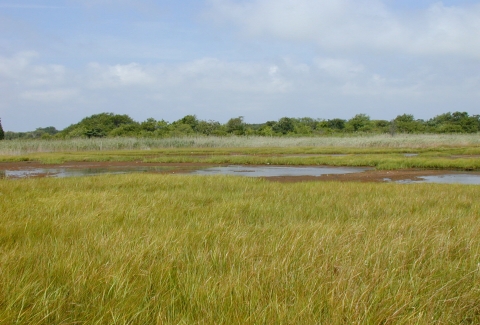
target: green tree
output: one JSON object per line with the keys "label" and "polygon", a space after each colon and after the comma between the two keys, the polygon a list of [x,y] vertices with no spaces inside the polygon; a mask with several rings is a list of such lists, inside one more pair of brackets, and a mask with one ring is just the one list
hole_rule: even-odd
{"label": "green tree", "polygon": [[474,133],[479,131],[478,117],[474,116],[469,116],[467,112],[457,112],[452,113],[448,112],[434,117],[426,122],[430,132],[445,133]]}
{"label": "green tree", "polygon": [[196,127],[197,132],[198,132],[205,135],[212,135],[216,134],[221,130],[222,126],[219,122],[211,120],[207,121],[199,121]]}
{"label": "green tree", "polygon": [[371,131],[377,133],[385,133],[389,132],[390,122],[386,120],[372,120],[371,123],[372,127]]}
{"label": "green tree", "polygon": [[32,137],[35,138],[42,138],[46,139],[51,138],[48,136],[52,136],[58,133],[59,132],[55,127],[51,126],[50,127],[42,128],[38,128],[34,131],[32,133]]}
{"label": "green tree", "polygon": [[153,132],[156,130],[157,126],[157,121],[153,118],[148,118],[146,121],[142,122],[141,122],[140,126],[141,130],[149,132]]}
{"label": "green tree", "polygon": [[341,130],[345,129],[345,127],[346,121],[342,119],[336,118],[332,119],[327,120],[327,125],[330,129],[337,130]]}
{"label": "green tree", "polygon": [[358,131],[370,131],[372,126],[372,124],[368,115],[364,114],[358,114],[346,122],[346,128],[351,131],[357,132]]}
{"label": "green tree", "polygon": [[123,124],[118,127],[112,130],[108,133],[109,136],[114,137],[134,137],[139,135],[141,130],[140,126],[137,124]]}
{"label": "green tree", "polygon": [[177,137],[181,137],[187,135],[192,135],[194,132],[190,124],[178,123],[174,123],[173,122],[171,131],[169,133],[170,136]]}
{"label": "green tree", "polygon": [[107,136],[110,132],[119,127],[123,125],[133,125],[138,126],[138,123],[136,122],[127,115],[119,115],[111,113],[99,113],[83,119],[79,123],[71,125],[65,129],[61,132],[61,136],[66,137],[103,137]]}
{"label": "green tree", "polygon": [[1,122],[1,117],[0,120],[0,140],[4,140],[5,136],[5,135]]}
{"label": "green tree", "polygon": [[421,132],[424,128],[423,122],[419,120],[415,120],[413,115],[407,114],[402,114],[404,115],[399,115],[390,123],[394,123],[393,124],[392,128],[394,128],[396,132],[405,133],[417,133]]}
{"label": "green tree", "polygon": [[231,118],[226,124],[226,128],[228,133],[232,133],[236,135],[244,135],[245,133],[245,124],[243,120],[244,116],[240,116],[236,118]]}
{"label": "green tree", "polygon": [[285,134],[292,132],[294,132],[295,127],[295,123],[293,118],[283,117],[272,127],[275,132]]}
{"label": "green tree", "polygon": [[312,118],[308,117],[297,118],[297,125],[300,124],[308,126],[311,130],[315,130],[318,122],[319,121]]}
{"label": "green tree", "polygon": [[171,128],[171,125],[166,121],[165,121],[162,119],[161,121],[157,121],[155,128],[155,130],[154,135],[158,137],[162,137],[166,136],[169,132]]}
{"label": "green tree", "polygon": [[300,123],[299,123],[294,126],[294,132],[295,134],[304,135],[308,135],[312,134],[312,128],[308,125]]}
{"label": "green tree", "polygon": [[185,124],[190,126],[192,130],[196,130],[196,128],[199,122],[196,116],[197,115],[186,115],[186,116],[179,120],[182,124]]}

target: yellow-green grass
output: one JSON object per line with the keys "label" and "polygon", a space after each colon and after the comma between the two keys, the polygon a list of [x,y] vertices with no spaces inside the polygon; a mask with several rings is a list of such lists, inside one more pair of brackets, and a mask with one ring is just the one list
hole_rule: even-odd
{"label": "yellow-green grass", "polygon": [[202,177],[179,175],[108,175],[97,177],[52,179],[0,180],[0,324],[480,324],[480,215],[479,190],[478,186],[425,184],[297,183],[291,184],[273,183],[258,179],[222,176]]}
{"label": "yellow-green grass", "polygon": [[[118,161],[123,162],[140,161],[148,163],[186,163],[264,165],[320,165],[343,166],[369,166],[378,169],[391,169],[414,168],[439,169],[480,170],[480,147],[475,146],[463,147],[406,148],[381,148],[377,147],[367,148],[344,147],[334,148],[327,147],[243,148],[169,148],[144,151],[134,150],[108,151],[34,153],[10,156],[0,156],[0,162],[36,161],[46,164],[62,163],[75,161],[90,162],[97,162]],[[413,157],[404,154],[408,153],[418,155]]]}

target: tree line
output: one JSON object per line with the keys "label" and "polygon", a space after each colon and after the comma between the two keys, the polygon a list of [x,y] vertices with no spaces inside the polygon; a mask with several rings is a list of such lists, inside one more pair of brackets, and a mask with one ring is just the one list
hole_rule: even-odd
{"label": "tree line", "polygon": [[376,134],[389,133],[393,135],[400,133],[477,133],[480,129],[480,115],[470,115],[466,112],[448,112],[434,117],[428,120],[415,119],[413,115],[408,114],[398,115],[394,120],[374,120],[365,114],[358,114],[347,120],[338,118],[330,119],[316,119],[308,117],[298,118],[283,117],[276,121],[269,121],[258,124],[250,124],[245,122],[242,116],[229,119],[225,124],[212,120],[200,120],[194,115],[187,115],[180,119],[170,123],[164,120],[157,120],[151,117],[142,122],[134,121],[130,116],[111,113],[105,113],[97,114],[84,118],[79,123],[73,124],[62,130],[58,130],[54,127],[38,128],[34,131],[26,132],[19,132],[3,131],[0,119],[0,138],[11,139],[60,139],[106,137],[170,137],[203,135],[208,136],[250,135],[263,136],[321,136],[359,133],[370,134]]}

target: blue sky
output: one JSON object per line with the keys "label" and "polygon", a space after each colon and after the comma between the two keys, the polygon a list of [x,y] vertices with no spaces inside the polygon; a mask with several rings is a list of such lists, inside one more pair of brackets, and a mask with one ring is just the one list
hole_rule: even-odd
{"label": "blue sky", "polygon": [[359,113],[366,113],[373,119],[392,119],[403,112],[425,119],[450,111],[465,111],[472,115],[480,112],[480,1],[380,0],[143,0],[0,0],[0,116],[5,131],[28,131],[40,127],[52,126],[61,129],[89,115],[104,112],[127,114],[140,122],[149,117],[173,121],[192,113],[201,119],[225,122],[232,117],[243,116],[247,122],[256,123],[283,117],[350,118]]}

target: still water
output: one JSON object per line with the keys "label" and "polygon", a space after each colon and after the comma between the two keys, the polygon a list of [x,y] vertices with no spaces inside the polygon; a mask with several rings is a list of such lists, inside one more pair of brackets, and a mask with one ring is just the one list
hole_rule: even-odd
{"label": "still water", "polygon": [[[361,173],[373,169],[362,167],[304,167],[254,166],[226,166],[224,167],[208,167],[200,168],[196,167],[189,170],[184,170],[181,172],[196,175],[230,175],[252,177],[304,176],[312,176],[316,177],[324,175]],[[28,168],[17,170],[0,170],[0,178],[56,177],[58,178],[67,177],[90,176],[105,174],[148,173],[166,173],[173,172],[178,168],[174,166],[117,166],[115,167],[100,167],[78,168],[60,167],[62,168]],[[417,183],[430,183],[461,184],[480,185],[480,175],[464,173],[452,172],[451,174],[428,176],[420,176],[414,179],[399,180],[393,182],[406,184]],[[393,181],[385,177],[384,182],[391,182]]]}
{"label": "still water", "polygon": [[397,183],[429,183],[452,184],[461,184],[480,185],[480,175],[466,174],[445,174],[447,175],[424,176],[418,177],[418,180],[401,180],[395,182]]}
{"label": "still water", "polygon": [[61,178],[65,177],[88,176],[92,176],[106,174],[115,174],[138,173],[149,172],[153,173],[158,172],[165,172],[173,168],[171,167],[154,166],[148,167],[140,166],[123,166],[121,167],[100,167],[78,168],[70,168],[66,167],[58,168],[27,168],[19,170],[0,170],[0,178],[13,178],[44,177],[54,177]]}
{"label": "still water", "polygon": [[225,175],[230,175],[254,177],[267,177],[290,176],[318,176],[330,174],[346,174],[363,172],[368,170],[372,170],[372,168],[351,167],[290,167],[258,166],[254,167],[236,166],[228,166],[226,167],[216,167],[197,170],[192,172],[191,174],[200,175],[216,175],[220,174]]}

